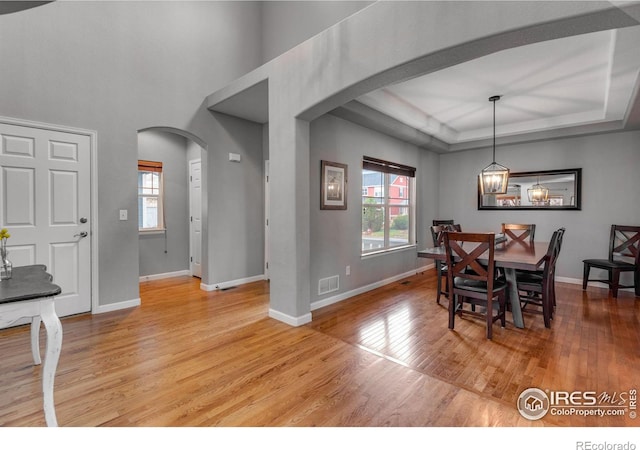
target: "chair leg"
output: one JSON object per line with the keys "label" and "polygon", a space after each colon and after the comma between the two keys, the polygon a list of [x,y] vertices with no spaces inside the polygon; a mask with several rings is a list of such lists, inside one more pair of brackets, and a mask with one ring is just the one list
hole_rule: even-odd
{"label": "chair leg", "polygon": [[583,281],[582,286],[583,290],[586,290],[590,271],[590,265],[586,263],[584,263],[583,276]]}
{"label": "chair leg", "polygon": [[437,301],[436,299],[437,304],[440,304],[440,298],[442,290],[442,276],[441,265],[440,261],[436,261],[437,282]]}
{"label": "chair leg", "polygon": [[499,299],[500,303],[501,327],[505,328],[506,324],[506,293],[502,292],[500,295]]}
{"label": "chair leg", "polygon": [[552,303],[553,309],[552,307],[551,311],[552,316],[555,309],[556,303],[556,299],[555,280],[555,273],[554,273],[551,280],[551,291]]}
{"label": "chair leg", "polygon": [[454,329],[455,320],[456,306],[457,300],[455,295],[450,295],[449,300],[448,313],[449,311],[449,329]]}
{"label": "chair leg", "polygon": [[636,296],[640,296],[640,267],[635,271],[634,272],[634,278],[635,294]]}
{"label": "chair leg", "polygon": [[543,294],[542,303],[543,314],[544,324],[546,328],[551,328],[551,322],[550,324],[551,316],[552,301],[549,295],[547,295]]}
{"label": "chair leg", "polygon": [[487,331],[487,339],[491,340],[492,339],[492,335],[493,313],[493,303],[491,293],[489,293],[487,301],[486,321]]}
{"label": "chair leg", "polygon": [[612,291],[613,298],[617,298],[619,286],[620,271],[615,269],[614,269],[610,271],[610,283]]}

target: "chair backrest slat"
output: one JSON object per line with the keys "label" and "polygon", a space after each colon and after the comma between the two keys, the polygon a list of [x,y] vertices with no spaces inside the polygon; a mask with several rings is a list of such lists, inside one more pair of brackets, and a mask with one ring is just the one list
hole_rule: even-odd
{"label": "chair backrest slat", "polygon": [[502,223],[502,233],[506,236],[512,240],[517,241],[524,242],[528,238],[529,243],[534,242],[535,232],[535,224],[512,224]]}
{"label": "chair backrest slat", "polygon": [[461,231],[461,224],[445,224],[443,225],[435,225],[430,228],[431,233],[434,245],[436,247],[442,246],[444,242],[443,239],[443,232],[450,231]]}
{"label": "chair backrest slat", "polygon": [[609,260],[613,262],[615,257],[628,258],[633,258],[637,265],[640,261],[640,226],[629,226],[617,225],[613,224],[611,230],[609,252]]}
{"label": "chair backrest slat", "polygon": [[547,252],[544,257],[545,263],[543,271],[543,278],[547,279],[552,276],[555,270],[555,265],[560,252],[561,247],[561,243],[564,233],[564,228],[554,231],[551,239],[549,245]]}
{"label": "chair backrest slat", "polygon": [[[487,289],[491,292],[493,286],[495,263],[494,257],[495,245],[495,233],[474,233],[454,232],[450,231],[443,234],[447,261],[450,262],[448,275],[451,280],[456,277],[487,282]],[[480,257],[485,263],[484,265],[479,262]]]}

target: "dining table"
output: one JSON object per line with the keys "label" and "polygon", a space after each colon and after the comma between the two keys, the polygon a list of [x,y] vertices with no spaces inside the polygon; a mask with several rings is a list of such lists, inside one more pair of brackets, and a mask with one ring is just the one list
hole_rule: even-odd
{"label": "dining table", "polygon": [[57,426],[53,395],[55,374],[61,350],[63,333],[61,323],[55,310],[54,299],[61,291],[60,286],[54,284],[52,275],[46,272],[46,265],[30,265],[26,266],[13,267],[11,278],[0,281],[0,327],[10,326],[19,320],[24,318],[31,319],[31,348],[32,356],[35,365],[41,364],[39,340],[40,325],[44,322],[47,338],[44,363],[42,372],[43,406],[46,424],[50,426]]}
{"label": "dining table", "polygon": [[[516,269],[534,271],[540,269],[542,265],[549,246],[549,242],[534,242],[500,239],[500,242],[495,245],[494,258],[495,266],[504,270],[505,277],[508,285],[507,290],[509,303],[514,325],[518,328],[524,328],[524,321],[517,286],[516,273]],[[427,258],[442,262],[446,260],[446,254],[444,246],[432,247],[418,251],[418,257]],[[483,260],[483,254],[479,259],[480,262],[487,262],[488,256]]]}

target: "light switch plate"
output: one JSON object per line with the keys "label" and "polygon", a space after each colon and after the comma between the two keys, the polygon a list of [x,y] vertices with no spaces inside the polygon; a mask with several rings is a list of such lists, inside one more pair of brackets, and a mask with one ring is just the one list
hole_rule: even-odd
{"label": "light switch plate", "polygon": [[119,219],[122,221],[124,221],[128,219],[128,211],[125,209],[123,209],[119,211]]}

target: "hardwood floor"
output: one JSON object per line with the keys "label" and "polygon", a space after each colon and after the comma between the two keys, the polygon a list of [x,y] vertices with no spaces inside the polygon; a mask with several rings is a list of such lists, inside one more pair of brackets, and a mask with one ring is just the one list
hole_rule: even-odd
{"label": "hardwood floor", "polygon": [[[551,329],[545,329],[540,315],[525,315],[526,330],[516,329],[508,319],[506,328],[495,327],[493,341],[486,341],[484,323],[475,319],[457,319],[455,331],[447,330],[446,298],[441,306],[435,303],[435,272],[429,271],[313,312],[313,323],[295,329],[268,317],[268,282],[258,282],[225,291],[201,292],[198,280],[187,277],[141,283],[141,307],[97,315],[63,318],[64,340],[54,389],[58,424],[69,427],[216,426],[571,426],[639,426],[640,420],[625,416],[547,416],[535,422],[523,418],[516,409],[517,398],[524,389],[534,387],[550,391],[591,391],[619,395],[637,387],[640,370],[640,302],[630,293],[622,291],[616,301],[605,290],[558,283],[558,305]],[[0,331],[0,425],[7,427],[44,426],[40,380],[41,367],[32,365],[27,326]]]}

